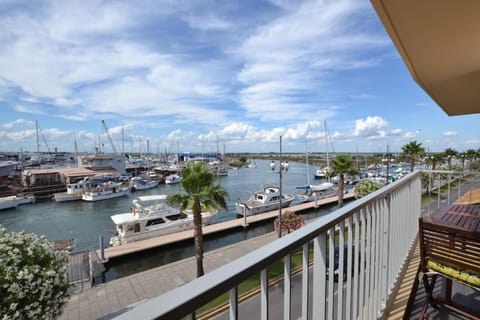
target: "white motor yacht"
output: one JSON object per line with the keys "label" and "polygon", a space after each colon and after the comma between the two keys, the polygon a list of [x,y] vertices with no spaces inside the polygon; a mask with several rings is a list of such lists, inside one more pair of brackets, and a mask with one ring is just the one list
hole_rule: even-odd
{"label": "white motor yacht", "polygon": [[282,208],[289,206],[295,198],[295,195],[280,195],[280,191],[278,187],[269,186],[260,191],[255,192],[251,196],[247,201],[243,202],[240,201],[236,203],[236,214],[242,216],[246,215],[248,216],[270,211],[275,210],[280,208],[280,198]]}
{"label": "white motor yacht", "polygon": [[16,196],[8,196],[6,197],[1,197],[0,200],[0,210],[8,209],[11,208],[15,208],[19,203]]}
{"label": "white motor yacht", "polygon": [[67,184],[67,191],[65,192],[54,193],[54,200],[58,202],[62,202],[78,200],[82,200],[82,196],[85,191],[86,191],[87,187],[87,180],[85,179],[75,183],[73,183]]}
{"label": "white motor yacht", "polygon": [[145,190],[157,187],[159,184],[159,180],[150,180],[144,179],[140,177],[136,177],[131,180],[130,185],[130,191],[134,192],[136,191]]}
{"label": "white motor yacht", "polygon": [[[163,235],[192,229],[194,227],[193,220],[193,214],[189,211],[182,213],[176,208],[169,206],[166,202],[167,195],[152,195],[138,197],[133,200],[131,212],[112,215],[111,218],[116,227],[116,235],[110,239],[110,245],[116,246]],[[202,212],[202,224],[207,225],[216,214],[216,212]]]}
{"label": "white motor yacht", "polygon": [[179,174],[172,174],[170,175],[165,177],[165,184],[174,184],[181,183],[183,179],[182,178]]}
{"label": "white motor yacht", "polygon": [[127,196],[129,192],[128,188],[125,187],[113,181],[105,181],[104,183],[96,185],[91,187],[86,191],[82,195],[82,200],[91,202],[105,200],[125,196]]}

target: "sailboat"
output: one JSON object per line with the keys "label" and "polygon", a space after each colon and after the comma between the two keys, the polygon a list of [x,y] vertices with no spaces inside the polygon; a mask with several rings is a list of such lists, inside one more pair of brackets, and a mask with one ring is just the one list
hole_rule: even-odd
{"label": "sailboat", "polygon": [[329,138],[326,120],[324,122],[325,139],[326,147],[326,167],[318,169],[314,175],[315,179],[328,179],[330,183],[329,174],[332,170],[330,167],[329,158]]}
{"label": "sailboat", "polygon": [[307,146],[307,142],[305,141],[306,166],[307,184],[304,186],[300,186],[296,188],[305,190],[304,194],[297,194],[297,202],[303,202],[312,201],[335,195],[337,191],[334,187],[334,184],[329,181],[318,184],[310,184],[310,176],[309,167]]}

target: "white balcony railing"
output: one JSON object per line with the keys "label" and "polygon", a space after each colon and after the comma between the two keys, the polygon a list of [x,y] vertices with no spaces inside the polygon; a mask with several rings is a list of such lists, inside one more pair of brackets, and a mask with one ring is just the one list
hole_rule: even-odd
{"label": "white balcony railing", "polygon": [[[392,291],[396,285],[401,271],[417,233],[418,218],[421,211],[421,172],[417,171],[361,199],[355,201],[277,240],[172,291],[141,304],[117,317],[119,319],[179,319],[185,316],[189,319],[194,319],[196,310],[220,295],[228,292],[230,305],[227,317],[231,319],[239,319],[238,285],[243,281],[260,272],[260,310],[255,310],[256,318],[268,319],[272,309],[282,310],[284,319],[298,318],[307,319],[375,319],[382,316]],[[269,266],[282,259],[284,267],[283,294],[283,301],[269,300],[268,271]],[[291,290],[293,278],[291,271],[291,255],[299,250],[303,252],[303,271],[301,275],[301,295],[293,295]],[[338,258],[334,257],[335,247],[344,249],[337,250]],[[338,279],[325,275],[338,274]],[[338,260],[337,269],[334,262]],[[293,304],[299,308],[292,308]]]}

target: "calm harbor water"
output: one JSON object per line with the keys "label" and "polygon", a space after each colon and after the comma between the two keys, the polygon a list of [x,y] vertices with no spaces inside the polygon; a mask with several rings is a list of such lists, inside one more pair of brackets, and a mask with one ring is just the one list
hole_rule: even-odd
{"label": "calm harbor water", "polygon": [[[32,204],[23,205],[16,208],[0,212],[0,224],[10,231],[18,231],[23,230],[43,235],[52,240],[57,239],[76,238],[76,244],[74,251],[93,250],[99,248],[99,237],[102,233],[105,238],[104,243],[107,244],[114,225],[110,218],[111,215],[130,211],[131,202],[136,196],[152,194],[167,194],[183,192],[181,185],[161,185],[157,188],[133,193],[126,197],[96,202],[89,202],[79,201],[59,203],[53,201],[43,201]],[[236,218],[235,211],[235,202],[239,200],[246,200],[252,192],[259,190],[262,186],[279,184],[279,171],[273,172],[270,168],[270,161],[264,160],[255,160],[258,168],[243,168],[239,170],[229,170],[228,176],[220,177],[218,181],[229,193],[228,210],[221,210],[211,223],[224,221]],[[146,252],[133,257],[128,257],[107,265],[107,270],[99,281],[106,281],[185,258],[193,255],[193,243],[189,242]],[[246,231],[233,232],[209,238],[205,242],[205,251],[211,250],[269,232],[273,230],[273,223],[265,224],[250,228]],[[298,193],[296,186],[307,184],[307,169],[304,163],[289,163],[289,170],[284,172],[282,182],[284,193]],[[306,215],[306,219],[328,213],[334,206]],[[317,167],[309,166],[309,173],[310,181],[314,184],[313,177]]]}

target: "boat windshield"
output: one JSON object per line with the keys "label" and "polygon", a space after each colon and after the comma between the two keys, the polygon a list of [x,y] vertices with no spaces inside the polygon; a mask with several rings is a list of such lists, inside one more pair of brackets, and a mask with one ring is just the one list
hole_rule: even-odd
{"label": "boat windshield", "polygon": [[165,220],[162,218],[156,218],[158,219],[153,219],[148,221],[146,225],[147,226],[149,226],[161,224],[165,223]]}

